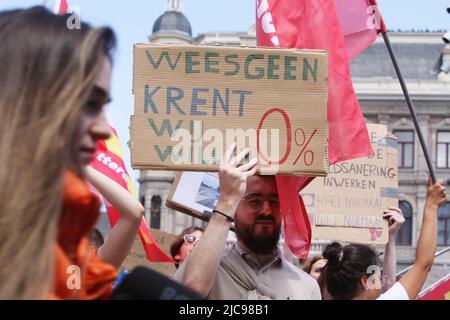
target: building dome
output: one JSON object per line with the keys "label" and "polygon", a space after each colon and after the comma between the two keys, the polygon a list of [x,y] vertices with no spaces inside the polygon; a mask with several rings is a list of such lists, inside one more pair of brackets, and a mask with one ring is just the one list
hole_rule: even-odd
{"label": "building dome", "polygon": [[190,36],[192,36],[192,32],[190,24],[188,20],[182,12],[176,11],[167,11],[157,19],[153,27],[153,33],[160,32],[180,32]]}

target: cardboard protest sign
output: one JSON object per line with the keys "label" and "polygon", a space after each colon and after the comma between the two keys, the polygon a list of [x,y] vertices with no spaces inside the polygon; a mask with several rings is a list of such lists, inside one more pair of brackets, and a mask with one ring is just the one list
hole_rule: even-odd
{"label": "cardboard protest sign", "polygon": [[134,48],[134,67],[133,90],[135,98],[135,109],[131,121],[131,166],[136,169],[154,169],[184,171],[216,171],[226,148],[234,142],[238,144],[238,150],[248,147],[250,151],[249,159],[258,158],[261,174],[287,174],[317,176],[326,176],[328,167],[327,150],[328,128],[327,122],[328,76],[327,54],[323,51],[288,49],[204,46],[136,44]]}
{"label": "cardboard protest sign", "polygon": [[[121,267],[130,270],[138,266],[144,266],[164,274],[167,276],[171,276],[176,270],[174,264],[170,263],[157,263],[148,261],[144,248],[138,236],[135,240],[133,245],[129,252],[127,257]],[[150,231],[154,238],[157,242],[161,249],[165,252],[170,256],[170,247],[172,243],[176,240],[177,236],[173,234],[164,232],[160,230],[150,229]]]}
{"label": "cardboard protest sign", "polygon": [[372,158],[362,158],[355,160],[343,162],[330,166],[329,175],[325,178],[317,178],[300,193],[311,221],[313,238],[369,244],[385,244],[388,239],[388,226],[386,221],[382,219],[383,210],[389,207],[398,207],[398,179],[397,156],[397,141],[395,137],[388,133],[386,126],[382,125],[368,124],[368,129],[375,154]]}
{"label": "cardboard protest sign", "polygon": [[209,213],[212,212],[216,205],[220,195],[218,174],[213,172],[179,172],[176,176],[173,184],[166,201],[168,207],[206,221],[209,220]]}
{"label": "cardboard protest sign", "polygon": [[[212,215],[212,212],[216,205],[220,195],[219,186],[219,180],[218,173],[212,172],[178,172],[175,178],[166,201],[166,206],[177,211],[194,217],[203,221],[208,222]],[[235,230],[233,223],[230,230],[234,232]]]}

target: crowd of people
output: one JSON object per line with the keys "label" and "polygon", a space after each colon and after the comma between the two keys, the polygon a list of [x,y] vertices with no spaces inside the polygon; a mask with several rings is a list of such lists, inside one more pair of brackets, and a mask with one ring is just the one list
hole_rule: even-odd
{"label": "crowd of people", "polygon": [[[0,12],[0,61],[3,69],[0,75],[0,164],[0,280],[0,299],[110,299],[122,264],[135,239],[144,210],[140,203],[111,180],[89,167],[95,153],[97,142],[111,136],[104,107],[110,100],[111,74],[116,35],[110,28],[93,28],[84,22],[79,30],[66,29],[67,16],[56,16],[41,6],[28,9]],[[437,209],[447,202],[445,187],[439,182],[429,184],[414,266],[396,282],[395,275],[395,237],[404,220],[399,208],[387,208],[383,217],[389,221],[389,240],[384,252],[383,272],[377,253],[367,245],[333,243],[319,256],[306,263],[303,270],[285,259],[278,248],[282,222],[276,182],[274,176],[257,176],[257,159],[241,164],[249,153],[248,149],[236,154],[236,144],[227,149],[219,168],[221,194],[207,228],[189,228],[182,232],[170,249],[178,268],[172,279],[206,299],[275,299],[282,300],[305,299],[415,299],[423,285],[433,262],[437,241]],[[99,215],[100,199],[88,189],[90,183],[120,212],[120,218],[106,240],[94,229]],[[81,276],[78,284],[68,286],[68,269],[77,265]],[[238,240],[230,247],[225,246],[228,233],[233,222]]]}

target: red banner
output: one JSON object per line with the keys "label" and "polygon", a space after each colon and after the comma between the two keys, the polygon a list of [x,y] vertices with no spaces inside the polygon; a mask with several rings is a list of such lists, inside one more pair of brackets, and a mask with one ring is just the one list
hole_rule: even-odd
{"label": "red banner", "polygon": [[69,7],[67,0],[56,0],[55,2],[54,13],[56,14],[63,15],[67,13],[68,13]]}
{"label": "red banner", "polygon": [[[329,87],[328,108],[329,142],[328,148],[330,164],[357,158],[371,156],[373,153],[366,125],[351,80],[346,40],[341,29],[341,22],[338,16],[334,0],[257,0],[256,21],[257,44],[261,46],[277,46],[287,48],[314,49],[326,50],[329,55]],[[277,176],[277,183],[281,208],[284,220],[286,241],[291,251],[301,259],[307,259],[311,238],[311,226],[303,202],[298,193],[310,182],[312,178],[302,177],[291,177]],[[360,22],[348,26],[346,31],[350,37],[354,26],[360,27]],[[352,12],[340,8],[341,16],[349,16]],[[351,49],[360,52],[361,46]],[[357,11],[360,18],[365,15]],[[351,6],[347,0],[345,6]],[[364,42],[363,47],[368,43]]]}
{"label": "red banner", "polygon": [[374,42],[381,31],[386,31],[385,26],[376,2],[375,0],[354,0],[350,1],[346,0],[334,0],[337,14],[345,41],[349,61],[355,57]]}
{"label": "red banner", "polygon": [[430,290],[425,293],[425,294],[418,298],[418,300],[450,300],[450,275],[449,275],[436,286]]}

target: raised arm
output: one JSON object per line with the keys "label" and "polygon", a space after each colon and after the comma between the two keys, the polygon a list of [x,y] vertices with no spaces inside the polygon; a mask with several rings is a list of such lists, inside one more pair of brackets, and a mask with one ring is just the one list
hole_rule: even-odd
{"label": "raised arm", "polygon": [[[208,295],[213,285],[231,224],[225,216],[216,213],[212,216],[204,233],[192,251],[186,263],[182,277],[182,283],[204,297]],[[237,165],[246,157],[249,151],[245,150],[235,157],[232,156],[237,145],[233,144],[227,151],[222,161],[219,170],[220,186],[221,194],[216,209],[230,217],[234,217],[235,212],[246,189],[246,179],[250,176],[254,175],[257,169],[256,164],[256,159],[242,166]]]}
{"label": "raised arm", "polygon": [[118,212],[120,216],[118,221],[112,230],[108,238],[105,242],[103,246],[98,249],[97,253],[100,258],[104,261],[111,264],[117,268],[120,268],[128,253],[136,237],[144,211],[143,207],[138,200],[133,197],[130,193],[114,181],[90,167],[87,167],[86,172],[87,179],[105,198]]}
{"label": "raised arm", "polygon": [[408,271],[399,281],[405,289],[410,299],[411,300],[415,299],[420,291],[425,281],[434,261],[434,257],[437,244],[437,210],[447,202],[446,192],[446,188],[442,186],[442,182],[438,182],[433,185],[430,178],[428,186],[428,190],[424,210],[422,226],[416,251],[416,260],[411,270]]}
{"label": "raised arm", "polygon": [[389,224],[389,238],[385,248],[384,257],[383,270],[383,274],[386,278],[386,280],[383,284],[382,293],[386,292],[390,288],[395,284],[396,280],[396,266],[397,262],[396,253],[396,236],[401,227],[405,221],[402,211],[398,208],[392,207],[384,211],[383,218],[388,220]]}

